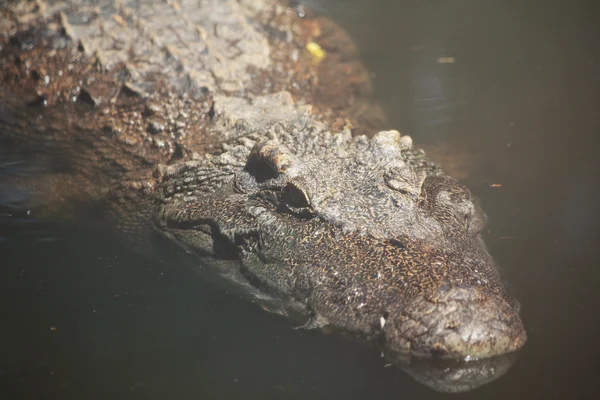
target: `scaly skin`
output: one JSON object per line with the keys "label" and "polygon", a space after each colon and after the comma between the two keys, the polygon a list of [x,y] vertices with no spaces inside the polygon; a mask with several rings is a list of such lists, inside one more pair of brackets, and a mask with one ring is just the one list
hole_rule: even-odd
{"label": "scaly skin", "polygon": [[[451,359],[482,359],[512,353],[527,341],[517,301],[508,294],[481,237],[486,215],[473,202],[468,191],[413,147],[411,138],[394,131],[376,131],[383,123],[376,107],[368,107],[369,80],[348,40],[323,19],[298,19],[292,10],[267,0],[189,2],[108,1],[87,5],[74,1],[0,3],[0,132],[5,144],[37,151],[58,165],[60,172],[40,182],[26,184],[43,192],[48,201],[70,209],[73,203],[103,204],[122,238],[144,253],[154,253],[161,243],[183,250],[206,277],[217,281],[272,312],[304,319],[307,328],[328,325],[382,342],[388,353]],[[309,41],[320,41],[328,54],[319,64],[303,47]],[[443,377],[417,374],[439,390],[453,390]],[[473,385],[462,384],[462,391],[499,375],[482,373]]]}
{"label": "scaly skin", "polygon": [[[279,132],[266,132],[272,138],[233,147],[216,157],[208,156],[181,166],[167,168],[155,194],[162,203],[160,216],[155,219],[155,229],[201,258],[205,265],[214,265],[221,275],[264,300],[281,301],[281,313],[298,312],[310,314],[314,323],[328,324],[370,337],[383,337],[387,346],[393,351],[453,358],[485,358],[515,351],[525,342],[525,333],[518,315],[518,303],[508,295],[480,236],[485,216],[471,201],[469,191],[425,160],[421,154],[412,150],[410,138],[394,131],[380,132],[371,139],[313,131],[303,135],[300,114],[295,122]],[[232,260],[212,263],[214,258]]]}

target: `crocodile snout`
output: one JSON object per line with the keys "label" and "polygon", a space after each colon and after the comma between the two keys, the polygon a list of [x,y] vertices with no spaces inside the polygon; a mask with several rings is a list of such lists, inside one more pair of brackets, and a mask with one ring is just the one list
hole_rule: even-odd
{"label": "crocodile snout", "polygon": [[454,287],[446,286],[428,295],[420,295],[401,311],[394,323],[386,333],[391,347],[396,347],[400,352],[409,350],[411,354],[421,356],[432,356],[438,358],[455,358],[465,360],[488,358],[516,351],[525,344],[527,337],[523,324],[518,314],[518,305],[500,294],[490,293],[478,287]]}

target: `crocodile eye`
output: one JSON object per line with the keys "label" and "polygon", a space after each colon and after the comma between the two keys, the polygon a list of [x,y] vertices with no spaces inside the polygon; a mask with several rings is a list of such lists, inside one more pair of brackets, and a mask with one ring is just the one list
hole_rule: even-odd
{"label": "crocodile eye", "polygon": [[300,188],[293,184],[288,184],[284,190],[284,201],[290,206],[294,208],[306,208],[310,207],[310,202],[308,197],[306,193]]}

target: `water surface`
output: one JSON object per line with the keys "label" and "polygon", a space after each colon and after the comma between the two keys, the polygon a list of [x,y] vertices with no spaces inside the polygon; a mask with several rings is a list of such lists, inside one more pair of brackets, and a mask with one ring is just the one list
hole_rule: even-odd
{"label": "water surface", "polygon": [[[481,197],[490,220],[486,241],[522,306],[523,317],[530,339],[512,369],[500,379],[455,398],[517,399],[598,398],[600,279],[600,216],[599,173],[600,29],[592,2],[528,1],[322,0],[312,6],[337,20],[354,37],[373,76],[374,88],[392,127],[410,135]],[[292,330],[287,321],[217,290],[168,260],[147,260],[126,250],[108,233],[70,223],[42,222],[34,216],[10,211],[21,195],[0,184],[0,394],[1,398],[122,399],[200,398],[205,399],[381,399],[404,398],[433,399],[447,397],[417,383],[407,375],[387,365],[372,349],[322,333]],[[18,162],[20,155],[3,156],[3,162]],[[24,167],[12,165],[0,170],[4,174]]]}

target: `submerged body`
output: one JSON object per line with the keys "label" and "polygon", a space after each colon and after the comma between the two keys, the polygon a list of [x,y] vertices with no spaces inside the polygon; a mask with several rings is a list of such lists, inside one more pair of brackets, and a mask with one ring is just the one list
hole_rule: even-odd
{"label": "submerged body", "polygon": [[[64,174],[40,186],[61,206],[73,202],[101,202],[123,238],[144,253],[152,253],[160,242],[185,251],[208,277],[235,288],[238,294],[258,302],[268,311],[305,318],[307,327],[328,325],[382,342],[388,352],[456,359],[480,359],[511,353],[521,348],[527,339],[516,300],[508,293],[481,237],[486,215],[471,199],[469,190],[451,178],[413,147],[411,138],[394,131],[373,131],[379,118],[375,108],[365,109],[357,93],[368,93],[368,83],[355,60],[334,56],[344,42],[326,37],[322,20],[298,20],[292,10],[264,0],[206,2],[200,9],[195,3],[103,2],[98,6],[77,1],[21,3],[2,9],[0,77],[5,84],[0,91],[0,134],[11,145],[37,149],[66,166]],[[342,88],[334,82],[321,82],[330,66],[327,61],[341,69],[340,80],[353,83]],[[326,61],[314,59],[304,46],[322,39]]]}

